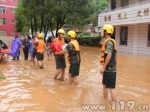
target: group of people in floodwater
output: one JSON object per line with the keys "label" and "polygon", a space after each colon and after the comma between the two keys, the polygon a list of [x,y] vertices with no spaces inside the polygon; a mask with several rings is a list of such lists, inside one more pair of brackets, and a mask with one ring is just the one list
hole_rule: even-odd
{"label": "group of people in floodwater", "polygon": [[[24,35],[24,38],[21,42],[18,37],[19,36],[14,37],[16,38],[12,40],[11,47],[7,53],[6,54],[5,49],[8,49],[8,47],[4,48],[1,47],[1,53],[9,55],[13,57],[12,60],[19,60],[20,54],[20,49],[22,45],[24,56],[24,60],[28,60],[28,54],[30,54],[30,59],[33,63],[35,66],[36,62],[40,69],[42,69],[44,68],[43,63],[44,57],[44,53],[45,49],[47,51],[48,59],[49,61],[50,59],[51,54],[53,54],[55,58],[57,72],[55,74],[54,79],[57,80],[64,81],[65,71],[66,66],[65,55],[67,52],[67,58],[70,64],[69,74],[70,82],[71,82],[77,85],[78,84],[78,80],[76,76],[79,76],[80,62],[80,56],[79,45],[76,39],[76,34],[74,31],[70,31],[67,33],[68,35],[69,44],[65,44],[64,39],[65,32],[63,29],[59,29],[57,33],[58,33],[58,37],[56,39],[54,36],[50,36],[45,43],[43,39],[43,34],[38,32],[36,32],[34,36],[32,38],[28,35]],[[60,78],[58,79],[59,74],[61,74]],[[5,44],[7,46],[4,42],[1,43]]]}
{"label": "group of people in floodwater", "polygon": [[[77,76],[79,76],[80,64],[81,60],[80,53],[80,49],[78,41],[76,39],[76,35],[75,31],[71,31],[67,32],[67,38],[69,42],[68,44],[65,44],[64,39],[65,32],[63,29],[59,29],[57,33],[58,33],[58,37],[57,38],[53,37],[49,37],[46,43],[44,42],[43,38],[43,34],[36,32],[36,33],[32,38],[28,35],[24,35],[24,40],[23,38],[22,44],[24,55],[24,59],[27,60],[28,58],[28,53],[30,53],[30,58],[34,65],[36,64],[36,60],[37,60],[37,64],[41,70],[42,69],[44,68],[43,64],[44,56],[44,52],[46,48],[47,50],[48,59],[49,61],[52,52],[55,58],[57,72],[55,74],[54,79],[57,80],[59,75],[61,74],[59,80],[64,81],[65,72],[66,64],[65,58],[65,54],[67,54],[67,59],[70,64],[69,73],[70,84],[71,83],[75,83],[73,84],[78,85],[78,81]],[[111,25],[107,24],[103,26],[101,34],[105,39],[102,46],[101,53],[101,62],[102,67],[100,70],[100,74],[104,75],[103,76],[102,82],[103,86],[103,92],[105,98],[108,94],[108,90],[110,90],[112,99],[114,102],[116,99],[116,93],[115,89],[116,83],[116,55],[117,49],[115,40],[111,38],[112,35],[114,31],[114,27]],[[19,59],[21,44],[21,43],[17,36],[16,36],[12,43],[11,47],[8,53],[6,53],[14,58],[11,60]],[[1,49],[3,47],[3,50],[0,50],[0,54],[2,51],[6,52],[4,48],[8,49],[5,44],[3,46],[1,42],[0,40]],[[5,53],[1,54],[4,55]]]}

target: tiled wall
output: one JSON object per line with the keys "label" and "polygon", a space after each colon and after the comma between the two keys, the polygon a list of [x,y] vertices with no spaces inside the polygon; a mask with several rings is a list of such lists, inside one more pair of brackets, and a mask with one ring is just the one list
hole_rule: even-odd
{"label": "tiled wall", "polygon": [[120,44],[120,27],[122,26],[116,26],[116,40],[118,48],[118,52],[127,53],[143,55],[150,55],[150,47],[147,47],[148,29],[148,22],[147,24],[143,24],[129,25],[128,28],[128,44],[127,46],[121,45]]}

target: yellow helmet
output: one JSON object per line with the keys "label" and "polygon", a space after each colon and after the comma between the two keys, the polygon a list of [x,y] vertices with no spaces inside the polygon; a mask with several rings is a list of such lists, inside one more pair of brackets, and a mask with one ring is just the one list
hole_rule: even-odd
{"label": "yellow helmet", "polygon": [[77,37],[76,36],[76,33],[73,31],[69,31],[68,33],[68,37],[69,36],[73,38]]}
{"label": "yellow helmet", "polygon": [[38,36],[38,38],[43,38],[43,34],[41,33],[39,33]]}
{"label": "yellow helmet", "polygon": [[114,27],[111,25],[107,24],[103,26],[103,30],[106,30],[107,32],[108,33],[113,34],[114,30]]}
{"label": "yellow helmet", "polygon": [[57,33],[60,34],[64,34],[65,36],[65,31],[63,29],[59,29]]}

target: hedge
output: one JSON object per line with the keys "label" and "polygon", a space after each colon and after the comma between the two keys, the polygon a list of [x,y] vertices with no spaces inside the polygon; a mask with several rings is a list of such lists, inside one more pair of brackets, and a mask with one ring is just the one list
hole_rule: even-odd
{"label": "hedge", "polygon": [[[100,36],[94,36],[84,35],[80,35],[82,36],[77,36],[76,38],[80,45],[87,46],[99,47],[100,46],[99,42],[100,44],[100,40],[103,38]],[[66,43],[68,43],[67,37],[64,38]]]}

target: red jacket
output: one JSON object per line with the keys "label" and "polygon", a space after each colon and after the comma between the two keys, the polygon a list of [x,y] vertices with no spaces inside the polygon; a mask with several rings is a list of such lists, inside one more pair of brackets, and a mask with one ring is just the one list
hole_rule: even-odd
{"label": "red jacket", "polygon": [[50,49],[51,49],[53,54],[55,54],[55,52],[60,52],[62,49],[62,47],[55,42],[52,42],[50,45]]}

